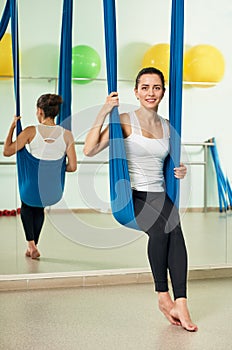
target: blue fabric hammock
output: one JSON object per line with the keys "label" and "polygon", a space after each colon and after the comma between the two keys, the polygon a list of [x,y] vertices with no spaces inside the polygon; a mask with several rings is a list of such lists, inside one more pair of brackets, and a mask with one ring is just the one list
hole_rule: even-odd
{"label": "blue fabric hammock", "polygon": [[222,169],[221,165],[217,148],[216,139],[213,137],[212,139],[208,140],[208,142],[212,142],[213,144],[214,145],[210,146],[210,150],[212,157],[215,169],[217,182],[218,195],[219,205],[219,211],[223,213],[223,208],[224,206],[224,211],[226,211],[230,208],[232,208],[232,190],[228,177],[225,176]]}
{"label": "blue fabric hammock", "polygon": [[[172,4],[170,57],[170,70],[169,91],[170,95],[169,102],[169,119],[171,127],[170,138],[171,138],[170,145],[171,148],[170,155],[165,163],[165,169],[166,189],[168,194],[174,203],[178,206],[179,198],[179,185],[178,181],[173,174],[173,168],[179,165],[180,160],[181,134],[182,87],[183,46],[184,8],[184,0],[173,0]],[[110,117],[109,126],[110,137],[109,152],[110,190],[112,212],[116,220],[123,225],[135,229],[140,230],[135,218],[131,187],[125,148],[118,109],[116,106],[111,113]],[[103,0],[104,8],[105,38],[106,61],[108,88],[108,92],[117,91],[117,55],[116,32],[116,19],[115,0]]]}
{"label": "blue fabric hammock", "polygon": [[[21,200],[30,206],[39,207],[43,207],[52,205],[56,203],[62,198],[65,180],[66,160],[65,156],[58,160],[41,160],[34,157],[24,148],[17,152],[17,164],[19,191]],[[72,48],[72,1],[68,0],[64,0],[63,5],[62,31],[61,35],[60,56],[59,79],[59,93],[62,97],[64,101],[58,118],[57,123],[68,129],[71,129],[71,70]],[[18,27],[17,4],[16,0],[7,0],[6,4],[0,24],[0,39],[4,34],[10,18],[11,20],[12,46],[14,74],[14,83],[16,106],[16,115],[20,116],[20,91],[19,86],[18,31]],[[17,123],[17,135],[23,130],[20,119]]]}

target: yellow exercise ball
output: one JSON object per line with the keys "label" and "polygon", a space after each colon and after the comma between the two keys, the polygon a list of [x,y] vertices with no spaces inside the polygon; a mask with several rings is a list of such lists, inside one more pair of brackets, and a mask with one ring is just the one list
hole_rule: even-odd
{"label": "yellow exercise ball", "polygon": [[185,52],[184,56],[184,60],[183,77],[184,81],[191,82],[195,82],[210,83],[208,84],[192,84],[193,86],[204,87],[208,87],[213,86],[217,83],[223,78],[225,69],[225,63],[224,58],[222,54],[216,47],[209,45],[196,45]]}
{"label": "yellow exercise ball", "polygon": [[6,32],[0,41],[0,77],[9,76],[13,76],[13,72],[12,53],[12,41],[11,34]]}
{"label": "yellow exercise ball", "polygon": [[165,43],[161,43],[153,46],[148,49],[145,53],[142,62],[142,68],[149,67],[153,67],[157,68],[163,72],[165,80],[167,83],[169,76],[169,71],[170,51],[170,45]]}

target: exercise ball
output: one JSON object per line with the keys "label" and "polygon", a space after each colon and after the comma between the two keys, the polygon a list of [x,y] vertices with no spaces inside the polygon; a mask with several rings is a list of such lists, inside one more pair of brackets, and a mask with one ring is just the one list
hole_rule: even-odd
{"label": "exercise ball", "polygon": [[170,51],[170,45],[165,43],[161,43],[153,46],[148,49],[145,53],[142,62],[142,66],[143,68],[148,67],[153,67],[157,68],[163,72],[165,80],[167,83],[169,76],[169,71]]}
{"label": "exercise ball", "polygon": [[192,84],[193,86],[204,87],[208,87],[213,86],[217,83],[223,78],[225,69],[225,65],[224,58],[222,54],[216,47],[209,45],[196,45],[185,52],[184,57],[184,64],[183,75],[184,81],[193,82],[197,82],[210,83],[208,84]]}
{"label": "exercise ball", "polygon": [[6,32],[0,41],[0,76],[12,77],[13,76],[13,72],[12,53],[12,41],[11,34]]}
{"label": "exercise ball", "polygon": [[85,45],[78,45],[72,48],[72,77],[75,78],[80,78],[84,80],[73,80],[79,84],[85,84],[91,82],[91,80],[96,78],[97,77],[99,73],[101,68],[101,64],[100,57],[96,50],[89,46]]}

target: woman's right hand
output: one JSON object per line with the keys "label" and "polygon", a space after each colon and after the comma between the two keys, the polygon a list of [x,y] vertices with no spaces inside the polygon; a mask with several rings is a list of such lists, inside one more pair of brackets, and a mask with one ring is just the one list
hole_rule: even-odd
{"label": "woman's right hand", "polygon": [[118,92],[111,92],[107,97],[105,103],[103,107],[105,113],[107,114],[111,112],[114,107],[118,107],[119,105],[119,101]]}
{"label": "woman's right hand", "polygon": [[83,151],[86,156],[93,156],[95,155],[108,146],[109,142],[109,127],[108,125],[102,130],[104,123],[106,118],[113,108],[119,106],[119,100],[117,92],[111,92],[107,97],[105,102],[98,114],[93,124],[86,137],[84,146]]}

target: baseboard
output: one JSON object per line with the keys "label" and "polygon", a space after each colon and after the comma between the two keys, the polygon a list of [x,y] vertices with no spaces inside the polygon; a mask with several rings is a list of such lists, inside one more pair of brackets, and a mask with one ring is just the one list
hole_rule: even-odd
{"label": "baseboard", "polygon": [[[61,209],[52,209],[52,212],[55,213],[65,213],[70,212],[83,214],[82,213],[89,213],[108,214],[112,214],[111,210],[103,211],[99,208],[94,209],[92,208],[77,208],[65,209],[59,208]],[[189,208],[180,208],[180,211],[183,212],[197,212],[205,212],[205,211],[204,207],[193,207]],[[219,208],[217,207],[207,207],[207,212],[219,212]],[[50,210],[50,208],[46,208],[46,211],[49,212]]]}
{"label": "baseboard", "polygon": [[[60,288],[84,288],[89,287],[110,286],[134,284],[153,283],[152,275],[149,268],[145,269],[124,269],[110,270],[88,271],[84,271],[68,273],[50,273],[36,274],[14,275],[4,275],[0,276],[0,291],[32,290]],[[199,280],[225,278],[232,278],[232,266],[223,266],[217,267],[213,266],[209,267],[195,267],[190,269],[188,275],[188,280]]]}
{"label": "baseboard", "polygon": [[[189,213],[188,212],[192,213],[190,212],[196,213],[194,212],[198,213],[205,212],[205,208],[203,207],[191,207],[189,208],[180,208],[180,211]],[[207,207],[207,212],[219,212],[219,207]]]}
{"label": "baseboard", "polygon": [[45,211],[49,213],[50,210],[52,210],[52,213],[67,213],[72,212],[77,214],[81,213],[80,214],[86,213],[89,214],[110,214],[112,213],[111,210],[105,211],[103,211],[99,208],[94,209],[92,208],[79,208],[63,209],[64,208],[54,209],[46,208]]}

